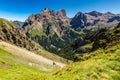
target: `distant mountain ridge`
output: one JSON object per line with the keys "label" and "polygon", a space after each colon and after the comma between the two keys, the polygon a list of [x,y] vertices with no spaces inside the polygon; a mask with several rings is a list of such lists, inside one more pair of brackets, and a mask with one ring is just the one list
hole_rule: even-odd
{"label": "distant mountain ridge", "polygon": [[21,29],[24,23],[24,22],[19,21],[15,20],[17,21],[10,21],[19,29]]}
{"label": "distant mountain ridge", "polygon": [[115,27],[117,23],[118,24],[120,20],[120,15],[118,14],[114,14],[110,12],[102,13],[95,11],[91,11],[93,12],[86,13],[78,12],[72,19],[70,23],[73,28],[78,28],[78,27],[82,28],[80,27],[85,28],[83,27],[97,26],[110,25],[108,26],[112,25],[115,25]]}
{"label": "distant mountain ridge", "polygon": [[[47,19],[54,20],[52,19],[50,19],[50,15],[55,16],[56,16],[54,19],[55,21],[56,19],[56,21],[60,19],[60,20],[65,22],[63,23],[66,24],[72,27],[73,28],[81,28],[93,26],[99,26],[106,25],[110,26],[111,25],[115,25],[115,26],[119,23],[120,19],[120,14],[115,14],[108,11],[109,12],[103,13],[96,11],[87,12],[83,13],[84,12],[78,12],[74,17],[70,18],[68,17],[65,9],[62,9],[56,12],[53,10],[48,9],[50,8],[44,8],[40,13],[36,14],[31,14],[25,22],[15,21],[12,22],[18,27],[20,26],[20,27],[22,26],[24,28],[29,25],[26,24],[30,24],[34,21],[35,17],[39,17],[36,19],[42,20],[44,17],[45,22],[44,20],[43,23],[49,22],[47,20]],[[33,24],[31,25],[34,26],[32,25],[43,26],[41,21],[40,23],[42,24],[37,24],[37,22]],[[42,14],[43,16],[43,18],[41,17],[40,19],[40,15],[37,14]],[[48,17],[46,20],[45,17]],[[32,19],[31,21],[29,20]],[[67,25],[63,25],[65,26]],[[38,16],[35,16],[36,15]]]}

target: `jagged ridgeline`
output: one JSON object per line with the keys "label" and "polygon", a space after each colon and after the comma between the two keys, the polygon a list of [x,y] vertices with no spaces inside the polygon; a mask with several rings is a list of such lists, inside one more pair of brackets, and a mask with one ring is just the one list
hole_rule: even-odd
{"label": "jagged ridgeline", "polygon": [[26,34],[27,36],[41,45],[46,49],[51,52],[57,53],[56,52],[61,48],[66,45],[72,42],[77,38],[79,38],[77,37],[81,35],[80,34],[73,30],[70,26],[70,20],[66,15],[66,13],[64,9],[61,10],[57,12],[53,11],[48,8],[46,8],[39,13],[34,15],[33,13],[30,17],[29,15],[28,19],[25,22],[22,28],[23,28],[23,30]]}
{"label": "jagged ridgeline", "polygon": [[26,33],[27,37],[28,37],[35,41],[41,45],[47,50],[51,52],[58,53],[59,50],[67,45],[71,43],[82,35],[84,34],[84,32],[78,29],[81,28],[85,29],[98,28],[102,28],[106,27],[109,28],[115,26],[119,23],[120,19],[120,15],[118,14],[114,14],[110,12],[102,13],[95,11],[94,11],[87,13],[78,12],[73,18],[68,18],[66,15],[66,11],[63,9],[57,12],[54,11],[49,9],[50,8],[46,8],[41,11],[41,12],[37,14],[33,14],[28,17],[22,27],[22,31]]}
{"label": "jagged ridgeline", "polygon": [[71,24],[73,28],[80,28],[78,27],[82,28],[89,27],[93,27],[95,26],[98,27],[96,26],[101,27],[105,27],[105,26],[109,27],[114,26],[118,26],[115,24],[118,24],[120,20],[120,15],[118,14],[114,14],[110,12],[103,13],[95,11],[91,11],[93,12],[85,13],[79,12],[71,19],[70,24]]}

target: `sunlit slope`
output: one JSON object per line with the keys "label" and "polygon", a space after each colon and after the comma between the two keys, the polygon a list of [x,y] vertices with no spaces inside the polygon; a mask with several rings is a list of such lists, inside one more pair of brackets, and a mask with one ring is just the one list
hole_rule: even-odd
{"label": "sunlit slope", "polygon": [[114,46],[110,48],[105,51],[103,49],[99,49],[94,52],[93,52],[89,54],[85,55],[86,56],[84,57],[89,56],[89,58],[87,61],[86,57],[84,60],[86,61],[78,62],[74,63],[65,67],[62,69],[57,70],[53,72],[46,77],[44,76],[37,80],[42,80],[40,79],[47,80],[120,80],[120,45],[115,45],[117,46]]}
{"label": "sunlit slope", "polygon": [[67,66],[62,69],[59,69],[54,71],[48,75],[47,76],[43,76],[37,79],[40,80],[71,80],[120,80],[120,30],[119,26],[115,28],[115,29],[107,31],[102,33],[97,36],[95,42],[93,44],[93,51],[82,55],[78,57],[80,61],[78,62],[73,63]]}
{"label": "sunlit slope", "polygon": [[5,19],[1,18],[0,19],[0,26],[9,26],[7,27],[13,28],[15,26],[10,22]]}
{"label": "sunlit slope", "polygon": [[[0,80],[30,80],[42,75],[46,73],[46,72],[41,71],[31,67],[26,64],[27,65],[18,63],[16,62],[20,62],[16,60],[21,60],[22,61],[20,57],[15,56],[8,52],[0,48]],[[17,61],[14,61],[15,60]]]}
{"label": "sunlit slope", "polygon": [[[0,48],[7,51],[11,53],[11,54],[16,56],[16,58],[14,59],[10,58],[12,59],[7,58],[10,60],[14,60],[12,61],[15,62],[20,63],[28,65],[30,64],[31,66],[36,68],[40,70],[46,71],[50,71],[54,69],[55,67],[53,69],[53,62],[57,63],[56,64],[56,69],[58,67],[62,67],[66,64],[59,63],[55,61],[53,61],[51,60],[36,54],[27,50],[23,48],[18,47],[14,45],[12,45],[6,42],[2,41],[0,41]],[[20,58],[17,58],[18,57]]]}

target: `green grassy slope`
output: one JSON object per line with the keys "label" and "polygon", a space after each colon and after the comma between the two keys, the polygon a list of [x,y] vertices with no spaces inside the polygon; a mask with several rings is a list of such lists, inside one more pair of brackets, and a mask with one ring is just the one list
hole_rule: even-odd
{"label": "green grassy slope", "polygon": [[0,19],[0,26],[4,26],[5,25],[9,27],[12,27],[13,29],[14,25],[10,22],[5,19],[1,18]]}
{"label": "green grassy slope", "polygon": [[[44,76],[37,80],[42,80],[40,79],[47,80],[120,80],[120,45],[115,45],[117,46],[114,46],[106,50],[100,49],[99,49],[94,52],[92,52],[88,54],[84,55],[83,59],[84,58],[85,58],[84,61],[80,62],[76,62],[70,65],[69,65],[62,69],[57,70],[48,75],[44,77]],[[87,60],[86,56],[89,56],[89,59]]]}
{"label": "green grassy slope", "polygon": [[31,80],[35,78],[44,74],[46,74],[46,72],[40,71],[31,67],[26,66],[21,64],[18,64],[10,60],[10,57],[12,59],[16,59],[17,57],[6,51],[2,49],[0,49],[0,80]]}
{"label": "green grassy slope", "polygon": [[39,78],[38,80],[120,80],[120,28],[118,27],[114,29],[106,32],[101,33],[97,36],[96,37],[95,42],[93,44],[93,51],[85,54],[79,55],[78,59],[81,61],[73,63],[67,66],[62,69],[59,69],[52,72],[46,77],[46,75]]}
{"label": "green grassy slope", "polygon": [[117,44],[120,44],[120,28],[118,28],[120,27],[113,29],[106,32],[102,33],[97,36],[96,37],[96,38],[93,45],[93,50],[95,50],[99,48],[101,48],[105,49]]}

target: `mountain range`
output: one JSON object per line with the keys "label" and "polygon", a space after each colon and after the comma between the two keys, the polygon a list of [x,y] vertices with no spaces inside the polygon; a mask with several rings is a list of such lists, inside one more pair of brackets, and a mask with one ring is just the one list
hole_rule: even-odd
{"label": "mountain range", "polygon": [[89,29],[94,28],[94,29],[99,28],[106,28],[104,27],[110,28],[117,25],[119,23],[120,19],[120,15],[118,14],[114,14],[110,12],[105,13],[101,13],[96,11],[88,12],[90,13],[85,13],[79,12],[72,18],[67,17],[65,9],[61,9],[61,10],[56,12],[53,10],[48,9],[50,8],[44,8],[40,13],[36,14],[31,14],[26,20],[21,27],[21,31],[27,35],[27,37],[28,37],[41,45],[47,50],[54,53],[58,53],[58,51],[60,51],[62,47],[73,42],[81,36],[85,34],[89,31],[92,31]]}

